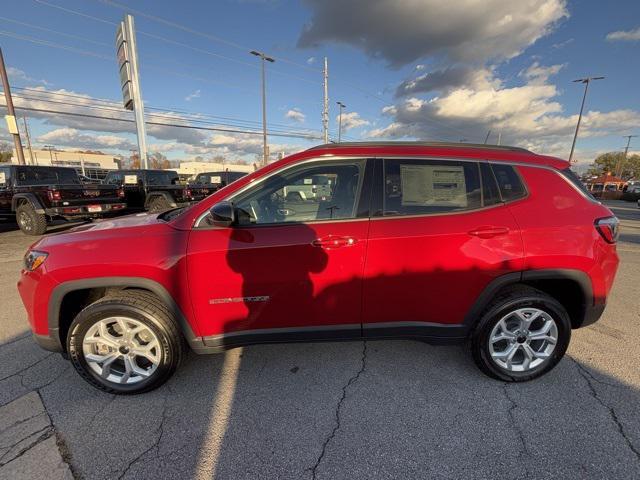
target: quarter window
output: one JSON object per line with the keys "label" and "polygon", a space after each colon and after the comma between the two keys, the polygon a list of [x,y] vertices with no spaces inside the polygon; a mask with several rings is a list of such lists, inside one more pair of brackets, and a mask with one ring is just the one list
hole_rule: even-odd
{"label": "quarter window", "polygon": [[384,182],[384,216],[403,215],[416,215],[475,209],[482,207],[482,199],[479,166],[477,162],[466,162],[431,160],[394,160],[384,160],[385,177]]}
{"label": "quarter window", "polygon": [[504,202],[515,200],[526,196],[526,190],[520,177],[513,166],[504,164],[492,164],[491,166],[499,188],[502,199]]}
{"label": "quarter window", "polygon": [[357,202],[359,196],[365,168],[365,159],[346,162],[336,162],[302,166],[271,176],[255,188],[233,199],[234,204],[241,211],[240,224],[267,224],[355,218]]}

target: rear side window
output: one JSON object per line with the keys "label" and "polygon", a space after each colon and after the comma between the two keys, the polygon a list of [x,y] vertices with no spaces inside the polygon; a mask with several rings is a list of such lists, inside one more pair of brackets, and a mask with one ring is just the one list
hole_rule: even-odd
{"label": "rear side window", "polygon": [[177,184],[179,179],[178,175],[174,172],[149,172],[147,175],[147,179],[148,185],[162,186],[163,185],[172,185]]}
{"label": "rear side window", "polygon": [[513,166],[504,164],[490,164],[496,179],[502,200],[506,202],[522,198],[526,196],[526,189],[519,175]]}
{"label": "rear side window", "polygon": [[595,200],[593,196],[582,182],[577,174],[569,168],[564,168],[566,169],[561,170],[562,175],[565,177],[582,192],[588,197]]}
{"label": "rear side window", "polygon": [[465,162],[409,159],[401,160],[384,160],[385,177],[384,182],[384,216],[403,215],[416,215],[475,209],[481,207],[482,201],[479,166],[476,162]]}

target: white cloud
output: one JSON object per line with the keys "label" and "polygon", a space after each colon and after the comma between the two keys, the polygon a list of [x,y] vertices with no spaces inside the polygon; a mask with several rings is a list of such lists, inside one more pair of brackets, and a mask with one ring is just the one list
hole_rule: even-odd
{"label": "white cloud", "polygon": [[60,128],[48,132],[37,137],[36,141],[45,144],[53,144],[57,146],[62,146],[89,149],[108,149],[127,150],[136,148],[136,145],[127,139],[120,136],[112,135],[102,135],[91,133],[82,133],[76,129],[72,128]]}
{"label": "white cloud", "polygon": [[609,41],[640,41],[640,26],[638,28],[626,31],[617,31],[611,32],[605,37]]}
{"label": "white cloud", "polygon": [[29,84],[39,84],[47,86],[51,85],[49,82],[43,79],[37,79],[29,76],[23,71],[17,68],[9,66],[7,69],[7,74],[10,80],[15,81],[15,80],[22,81]]}
{"label": "white cloud", "polygon": [[518,55],[527,47],[550,32],[558,21],[568,16],[565,0],[485,0],[481,1],[401,0],[354,0],[347,2],[340,0],[306,0],[312,11],[312,17],[301,33],[298,42],[299,47],[312,47],[325,42],[349,44],[362,50],[372,57],[385,59],[393,66],[398,67],[428,56],[440,56],[452,62],[466,61],[482,64],[489,60],[500,60],[512,58]]}
{"label": "white cloud", "polygon": [[193,92],[185,97],[186,102],[187,101],[190,101],[197,98],[200,98],[201,94],[201,90],[199,89],[198,89]]}
{"label": "white cloud", "polygon": [[316,60],[316,57],[312,56],[308,58],[306,62],[308,65],[312,65],[315,64]]}
{"label": "white cloud", "polygon": [[305,121],[306,117],[304,113],[298,108],[294,108],[289,110],[285,113],[285,118],[301,123]]}
{"label": "white cloud", "polygon": [[[345,130],[349,130],[363,126],[370,125],[370,122],[361,118],[358,112],[348,112],[342,114],[342,128]],[[340,121],[339,120],[339,114],[336,118],[336,122]]]}
{"label": "white cloud", "polygon": [[[488,130],[492,130],[494,136],[501,131],[503,143],[530,147],[537,151],[551,151],[566,156],[568,152],[566,145],[571,139],[577,120],[577,114],[565,115],[562,105],[557,101],[558,89],[548,82],[549,76],[558,72],[562,65],[542,66],[535,63],[521,74],[524,81],[523,85],[506,87],[488,82],[490,86],[477,89],[466,87],[451,90],[445,94],[427,100],[414,97],[409,98],[397,104],[385,107],[381,112],[392,120],[386,127],[371,130],[368,135],[375,138],[389,138],[444,139],[456,141],[465,137],[471,141],[482,142]],[[584,114],[580,137],[594,137],[620,134],[637,127],[640,122],[640,112],[626,109],[606,112],[590,111]]]}

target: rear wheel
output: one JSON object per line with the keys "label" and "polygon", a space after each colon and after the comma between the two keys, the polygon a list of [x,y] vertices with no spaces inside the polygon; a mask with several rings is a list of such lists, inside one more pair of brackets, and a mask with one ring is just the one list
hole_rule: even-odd
{"label": "rear wheel", "polygon": [[171,206],[168,200],[163,196],[155,196],[149,203],[148,210],[153,213],[160,213],[169,210]]}
{"label": "rear wheel", "polygon": [[29,203],[21,203],[16,210],[16,220],[21,231],[28,235],[41,235],[46,232],[47,224],[46,217],[44,214],[40,214],[36,212],[34,207]]}
{"label": "rear wheel", "polygon": [[124,290],[98,300],[81,311],[71,324],[67,340],[67,351],[74,367],[85,380],[97,388],[114,394],[133,394],[146,392],[157,388],[169,379],[181,362],[184,352],[183,340],[175,319],[154,295],[144,291]]}
{"label": "rear wheel", "polygon": [[486,310],[472,335],[471,342],[472,354],[477,365],[486,374],[497,379],[516,382],[530,380],[538,377],[553,369],[564,355],[570,340],[571,326],[568,314],[562,305],[553,298],[541,291],[527,287],[516,287],[497,297]]}

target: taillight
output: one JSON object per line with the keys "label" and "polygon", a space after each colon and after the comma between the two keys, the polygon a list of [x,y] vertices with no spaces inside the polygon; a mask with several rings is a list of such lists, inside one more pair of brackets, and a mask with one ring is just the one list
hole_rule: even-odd
{"label": "taillight", "polygon": [[619,220],[614,216],[597,219],[595,222],[595,227],[600,234],[606,242],[613,244],[617,241],[619,232]]}
{"label": "taillight", "polygon": [[123,198],[125,197],[125,193],[124,189],[121,188],[117,190],[117,195],[119,198]]}
{"label": "taillight", "polygon": [[187,187],[184,191],[184,196],[190,198],[192,195],[192,191],[188,188]]}
{"label": "taillight", "polygon": [[60,201],[61,199],[61,195],[59,191],[53,190],[47,190],[47,194],[50,201]]}

